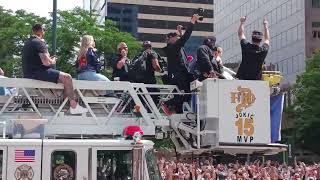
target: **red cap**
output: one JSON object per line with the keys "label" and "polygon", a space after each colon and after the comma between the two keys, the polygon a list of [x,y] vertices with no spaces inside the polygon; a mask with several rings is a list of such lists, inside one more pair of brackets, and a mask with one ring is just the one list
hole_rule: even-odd
{"label": "red cap", "polygon": [[143,132],[141,128],[139,127],[141,126],[131,125],[133,126],[128,126],[124,129],[123,134],[125,136],[133,136],[135,132],[139,132],[142,136],[143,134]]}

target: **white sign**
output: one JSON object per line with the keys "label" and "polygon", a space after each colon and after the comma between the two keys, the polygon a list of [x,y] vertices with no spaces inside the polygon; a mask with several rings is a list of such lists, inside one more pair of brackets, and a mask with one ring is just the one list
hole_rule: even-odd
{"label": "white sign", "polygon": [[227,143],[252,144],[258,143],[265,144],[270,144],[270,138],[270,92],[267,82],[263,81],[219,81],[219,142]]}

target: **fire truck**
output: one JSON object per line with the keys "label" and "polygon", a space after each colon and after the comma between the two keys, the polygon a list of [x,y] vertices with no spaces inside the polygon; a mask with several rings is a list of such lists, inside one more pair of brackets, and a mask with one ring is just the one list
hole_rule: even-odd
{"label": "fire truck", "polygon": [[[274,86],[266,81],[252,81],[209,79],[202,82],[195,81],[191,85],[192,93],[188,94],[192,97],[192,103],[184,103],[182,115],[169,112],[163,104],[176,96],[187,95],[173,85],[155,85],[125,82],[106,82],[74,80],[73,84],[78,96],[78,102],[89,110],[86,114],[74,115],[70,114],[68,100],[63,97],[63,85],[29,79],[15,78],[0,78],[0,87],[5,89],[8,93],[0,96],[0,122],[3,139],[0,139],[0,179],[15,180],[94,180],[117,179],[154,180],[160,179],[153,147],[153,142],[148,140],[141,140],[140,135],[145,139],[152,138],[170,138],[174,144],[178,153],[201,153],[207,151],[215,153],[240,154],[274,154],[286,150],[286,145],[271,143],[270,112],[270,94]],[[118,96],[103,96],[107,92],[112,92]],[[149,92],[151,88],[159,90]],[[155,96],[160,101],[153,101]]]}

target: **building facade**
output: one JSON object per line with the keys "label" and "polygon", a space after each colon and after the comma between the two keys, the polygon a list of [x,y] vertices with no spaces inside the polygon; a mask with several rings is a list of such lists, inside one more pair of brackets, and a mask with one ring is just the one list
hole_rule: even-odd
{"label": "building facade", "polygon": [[241,16],[248,16],[245,25],[246,38],[250,40],[252,31],[255,30],[263,31],[263,18],[266,17],[269,22],[270,33],[271,37],[269,54],[266,59],[266,64],[272,69],[278,70],[282,72],[285,78],[284,84],[291,84],[295,82],[296,76],[305,70],[305,60],[312,55],[315,49],[320,47],[320,0],[217,0],[214,2],[215,32],[217,39],[217,43],[223,47],[224,51],[223,59],[225,63],[238,64],[241,62],[241,49],[237,33],[240,22],[239,20]]}
{"label": "building facade", "polygon": [[154,47],[160,49],[166,46],[165,42],[167,33],[172,32],[176,30],[177,25],[181,25],[186,26],[189,21],[191,16],[196,12],[198,8],[205,8],[205,17],[203,21],[195,26],[192,36],[186,45],[186,51],[189,53],[194,55],[198,46],[202,43],[205,37],[213,35],[213,0],[91,0],[85,5],[85,9],[97,10],[101,16],[99,23],[104,23],[104,19],[110,19],[116,22],[120,30],[131,33],[134,36],[140,41],[150,40],[153,44]]}

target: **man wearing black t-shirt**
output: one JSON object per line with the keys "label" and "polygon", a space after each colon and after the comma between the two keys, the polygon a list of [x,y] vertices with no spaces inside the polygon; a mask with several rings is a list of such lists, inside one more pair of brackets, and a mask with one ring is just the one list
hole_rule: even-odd
{"label": "man wearing black t-shirt", "polygon": [[264,28],[264,41],[261,47],[260,45],[263,37],[263,33],[258,31],[253,31],[252,36],[252,43],[248,42],[244,34],[244,24],[246,20],[246,17],[241,17],[240,20],[240,26],[238,31],[238,35],[240,40],[242,53],[242,61],[239,68],[236,76],[238,79],[245,80],[261,80],[262,76],[262,66],[267,55],[269,49],[270,35],[269,36],[268,22],[265,18],[263,22]]}
{"label": "man wearing black t-shirt", "polygon": [[143,44],[143,50],[146,54],[145,60],[146,62],[146,68],[145,79],[141,82],[137,82],[139,83],[152,84],[156,84],[156,82],[155,71],[160,72],[161,70],[158,59],[158,54],[152,49],[152,45],[150,41],[144,41]]}
{"label": "man wearing black t-shirt", "polygon": [[44,35],[44,29],[41,24],[35,24],[32,28],[32,35],[25,43],[22,52],[22,62],[23,74],[25,78],[33,79],[50,82],[56,83],[60,82],[64,84],[64,90],[65,96],[69,98],[70,104],[70,114],[80,114],[85,113],[89,110],[80,106],[75,100],[75,98],[73,86],[72,79],[71,75],[51,68],[56,62],[56,57],[50,57],[50,54],[48,52],[47,45],[43,39]]}
{"label": "man wearing black t-shirt", "polygon": [[119,53],[117,54],[112,58],[111,65],[113,69],[113,74],[112,72],[113,80],[120,81],[130,81],[128,73],[128,68],[130,61],[131,60],[127,57],[128,53],[128,47],[126,43],[124,42],[120,42],[117,47]]}

